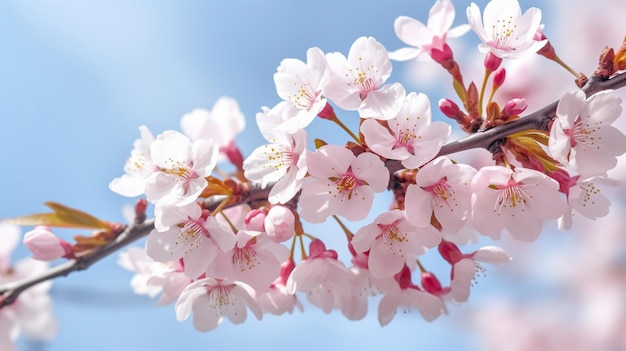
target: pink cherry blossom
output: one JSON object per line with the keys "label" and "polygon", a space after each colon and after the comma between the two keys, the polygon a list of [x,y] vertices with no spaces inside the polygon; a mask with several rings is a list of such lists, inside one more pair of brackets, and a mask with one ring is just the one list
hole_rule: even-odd
{"label": "pink cherry blossom", "polygon": [[195,279],[205,273],[209,266],[215,259],[219,252],[227,252],[235,246],[237,240],[231,229],[224,223],[217,220],[214,216],[210,216],[203,212],[197,204],[193,203],[182,207],[171,206],[163,210],[171,216],[161,228],[156,228],[150,233],[146,242],[146,253],[153,259],[159,262],[169,262],[180,259],[184,259],[184,271],[189,278]]}
{"label": "pink cherry blossom", "polygon": [[145,193],[145,183],[147,178],[154,173],[157,169],[152,160],[150,152],[150,146],[154,140],[154,136],[146,126],[139,126],[141,138],[135,140],[133,149],[129,158],[125,164],[124,168],[125,174],[111,181],[109,185],[110,190],[123,196],[130,197],[138,196]]}
{"label": "pink cherry blossom", "polygon": [[323,242],[318,239],[314,239],[309,246],[309,253],[308,257],[297,265],[290,275],[286,283],[287,291],[293,295],[296,291],[307,293],[308,300],[313,304],[321,308],[325,313],[329,313],[338,302],[339,292],[350,289],[350,281],[352,274],[338,258],[336,251],[332,250],[327,250]]}
{"label": "pink cherry blossom", "polygon": [[245,119],[236,100],[228,97],[220,97],[213,106],[211,111],[204,109],[198,108],[189,113],[182,116],[180,123],[182,132],[189,137],[192,142],[202,139],[211,140],[216,144],[219,149],[219,161],[229,160],[236,165],[240,164],[243,160],[241,153],[235,144],[235,137],[245,129]]}
{"label": "pink cherry blossom", "polygon": [[211,278],[205,278],[194,282],[184,289],[175,305],[176,316],[179,321],[186,320],[193,311],[193,322],[194,326],[198,331],[205,332],[213,330],[222,322],[224,317],[228,318],[232,323],[237,324],[243,323],[247,317],[248,308],[258,320],[262,320],[262,312],[260,308],[253,298],[254,292],[250,287],[243,283],[239,282],[233,282]]}
{"label": "pink cherry blossom", "polygon": [[[0,347],[4,350],[14,350],[14,343],[21,335],[34,340],[47,341],[54,337],[57,327],[52,311],[52,301],[48,293],[53,283],[49,280],[38,284],[22,292],[14,303],[0,309]],[[0,222],[0,285],[43,274],[49,267],[48,262],[40,261],[28,257],[11,264],[11,255],[21,237],[19,227],[13,225]]]}
{"label": "pink cherry blossom", "polygon": [[527,53],[535,53],[544,46],[548,40],[536,41],[534,37],[541,21],[541,10],[537,8],[530,8],[522,15],[521,9],[517,0],[491,0],[485,7],[482,18],[479,7],[473,2],[466,10],[469,24],[482,42],[479,46],[479,50],[483,53],[491,52],[496,56],[502,58],[517,58]]}
{"label": "pink cherry blossom", "polygon": [[289,293],[286,287],[286,283],[291,273],[295,267],[295,262],[290,258],[282,263],[280,273],[277,279],[271,284],[269,289],[260,294],[256,293],[256,300],[264,313],[270,313],[276,315],[280,315],[286,312],[292,313],[296,306],[302,312],[303,308],[298,300],[296,295]]}
{"label": "pink cherry blossom", "polygon": [[287,258],[289,254],[289,249],[285,246],[269,239],[264,233],[260,232],[244,230],[239,230],[236,235],[237,243],[232,249],[226,252],[219,253],[212,265],[207,271],[207,276],[226,278],[235,281],[241,281],[247,284],[258,292],[262,292],[269,288],[269,287],[279,274],[281,265]]}
{"label": "pink cherry blossom", "polygon": [[439,251],[442,257],[452,265],[450,290],[453,300],[458,303],[465,302],[469,298],[471,283],[477,272],[481,272],[485,270],[478,262],[501,265],[510,261],[510,257],[503,249],[493,246],[487,246],[468,254],[462,254],[458,247],[454,244],[446,241],[442,241],[439,246]]}
{"label": "pink cherry blossom", "polygon": [[440,242],[441,238],[437,231],[431,227],[418,228],[408,222],[402,210],[392,210],[381,214],[373,222],[358,230],[351,242],[356,252],[369,252],[368,267],[373,277],[378,278],[391,277],[398,273],[409,260],[415,260],[417,256],[425,253],[425,248],[433,248]]}
{"label": "pink cherry blossom", "polygon": [[421,168],[416,176],[416,184],[408,187],[405,200],[405,209],[409,222],[419,227],[430,226],[433,213],[445,233],[455,234],[463,227],[468,218],[471,211],[471,181],[476,172],[471,166],[454,163],[445,157],[440,157]]}
{"label": "pink cherry blossom", "polygon": [[472,181],[472,189],[474,193],[472,199],[472,221],[476,229],[482,234],[498,238],[502,229],[507,229],[516,239],[526,241],[534,241],[541,232],[544,220],[557,219],[564,213],[566,205],[559,192],[559,184],[544,174],[534,170],[518,167],[513,170],[499,166],[488,166],[480,169]]}
{"label": "pink cherry blossom", "polygon": [[23,240],[24,243],[33,254],[33,258],[38,260],[49,261],[55,260],[64,257],[73,259],[74,255],[71,245],[55,235],[48,226],[38,226],[26,233]]}
{"label": "pink cherry blossom", "polygon": [[360,37],[353,43],[347,58],[339,52],[325,54],[329,72],[328,81],[324,89],[324,94],[339,107],[348,110],[358,110],[361,118],[374,118],[386,120],[396,116],[401,107],[405,94],[405,89],[401,84],[395,83],[388,85],[383,85],[391,74],[392,66],[386,48],[372,37]]}
{"label": "pink cherry blossom", "polygon": [[326,65],[324,54],[319,48],[315,47],[307,50],[307,64],[297,59],[290,58],[282,60],[274,76],[274,80],[277,92],[280,97],[298,109],[298,113],[290,117],[289,125],[298,129],[307,127],[317,115],[327,105],[327,99],[322,95],[323,87],[325,83]]}
{"label": "pink cherry blossom", "polygon": [[149,201],[155,203],[164,199],[180,206],[191,203],[197,199],[200,194],[208,184],[205,178],[209,176],[217,164],[218,149],[213,141],[200,139],[192,143],[190,139],[177,131],[170,130],[160,134],[150,146],[150,156],[158,170],[149,176],[146,181],[146,195]]}
{"label": "pink cherry blossom", "polygon": [[395,277],[393,281],[386,281],[382,288],[384,292],[378,307],[378,320],[381,326],[388,325],[396,314],[398,309],[402,308],[405,313],[410,312],[412,308],[417,309],[425,320],[432,321],[446,311],[445,305],[441,299],[429,293],[423,291],[411,281],[411,271],[405,266]]}
{"label": "pink cherry blossom", "polygon": [[446,142],[451,130],[450,125],[442,122],[431,122],[431,108],[429,99],[425,94],[413,92],[407,95],[401,109],[395,117],[387,121],[388,129],[376,120],[372,119],[365,120],[361,125],[360,129],[370,149],[383,157],[402,161],[402,165],[408,168],[417,168],[434,158],[439,151],[442,144]]}
{"label": "pink cherry blossom", "polygon": [[436,0],[430,10],[426,26],[421,22],[406,16],[399,16],[394,22],[394,30],[399,39],[409,46],[389,53],[389,57],[393,60],[404,61],[416,58],[423,59],[429,55],[433,49],[443,51],[443,46],[446,42],[448,38],[454,38],[459,37],[466,33],[470,29],[469,25],[462,25],[452,28],[451,27],[455,17],[455,10],[451,0]]}
{"label": "pink cherry blossom", "polygon": [[288,134],[280,130],[268,131],[263,135],[272,143],[257,147],[244,162],[243,166],[245,177],[254,182],[260,182],[262,188],[270,183],[275,182],[270,192],[268,199],[271,203],[285,203],[292,199],[301,188],[303,179],[307,173],[306,156],[306,140],[307,136],[305,130],[300,129],[293,134]]}
{"label": "pink cherry blossom", "polygon": [[373,203],[374,193],[385,191],[389,178],[389,173],[380,158],[373,153],[365,152],[356,156],[349,150],[341,146],[329,144],[307,154],[307,164],[310,177],[305,178],[306,185],[304,185],[300,196],[301,214],[303,219],[312,223],[322,223],[331,215],[340,215],[351,221],[363,219],[368,213]]}
{"label": "pink cherry blossom", "polygon": [[131,280],[130,284],[135,294],[146,295],[150,297],[161,295],[156,305],[162,306],[170,304],[177,300],[181,293],[187,285],[191,284],[194,281],[184,274],[184,269],[179,260],[165,263],[155,261],[147,255],[145,249],[137,247],[132,247],[118,255],[118,264],[128,270],[135,273]]}
{"label": "pink cherry blossom", "polygon": [[559,161],[565,163],[580,174],[590,175],[600,175],[615,167],[617,161],[616,157],[626,152],[626,136],[612,125],[620,115],[622,110],[621,104],[622,100],[614,91],[603,91],[595,94],[587,99],[581,90],[576,90],[567,93],[562,97],[557,106],[556,117],[550,131],[549,150],[552,156]]}

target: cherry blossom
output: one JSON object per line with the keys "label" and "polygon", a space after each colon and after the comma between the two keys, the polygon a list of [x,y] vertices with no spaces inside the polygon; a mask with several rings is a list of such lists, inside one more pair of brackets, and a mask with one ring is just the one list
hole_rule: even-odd
{"label": "cherry blossom", "polygon": [[157,169],[152,160],[150,152],[150,146],[154,140],[154,136],[146,126],[139,126],[141,138],[135,140],[133,149],[129,158],[126,162],[124,168],[125,174],[111,181],[109,185],[110,190],[123,196],[130,197],[139,196],[145,192],[145,183],[147,178],[154,173]]}
{"label": "cherry blossom", "polygon": [[401,109],[395,117],[387,121],[388,129],[376,120],[372,119],[365,120],[361,125],[360,129],[370,149],[383,157],[402,161],[402,165],[408,168],[416,168],[431,160],[439,151],[442,144],[446,142],[451,130],[450,125],[442,122],[431,122],[431,112],[430,101],[426,95],[413,92],[407,95]]}
{"label": "cherry blossom", "polygon": [[236,100],[228,97],[220,97],[215,103],[210,111],[198,108],[189,113],[182,116],[180,123],[182,132],[187,135],[192,142],[201,139],[212,140],[218,146],[221,158],[227,157],[231,162],[236,163],[238,159],[244,160],[234,142],[236,137],[245,127],[245,119]]}
{"label": "cherry blossom", "polygon": [[456,38],[461,36],[466,33],[470,29],[469,25],[462,25],[452,28],[451,27],[455,17],[455,10],[451,0],[436,0],[430,10],[426,26],[421,22],[406,16],[399,16],[394,22],[394,29],[398,38],[411,47],[405,47],[389,53],[390,60],[404,61],[416,58],[421,59],[425,58],[425,54],[430,55],[432,49],[443,51],[443,46],[446,42],[448,38]]}
{"label": "cherry blossom", "polygon": [[[3,350],[14,350],[14,342],[21,336],[36,340],[47,341],[54,337],[57,329],[56,322],[52,313],[52,301],[48,293],[53,283],[48,280],[30,288],[21,293],[14,304],[0,308],[0,345]],[[19,227],[0,222],[0,285],[38,275],[47,270],[49,266],[48,262],[40,261],[28,257],[11,264],[11,255],[19,241],[21,235]]]}
{"label": "cherry blossom", "polygon": [[168,216],[162,226],[151,231],[146,242],[146,253],[153,259],[159,262],[168,262],[180,259],[184,259],[184,271],[189,278],[195,279],[205,273],[209,266],[215,259],[219,252],[227,252],[235,246],[237,239],[228,225],[207,214],[197,204],[193,203],[182,207],[171,206],[164,209]]}
{"label": "cherry blossom", "polygon": [[439,245],[439,252],[444,259],[452,265],[450,290],[453,300],[458,303],[467,301],[470,294],[470,289],[471,283],[477,272],[483,272],[484,268],[477,262],[481,262],[501,265],[510,261],[510,257],[503,249],[493,246],[487,246],[468,254],[462,254],[458,247],[454,244],[443,240]]}
{"label": "cherry blossom", "polygon": [[626,152],[626,136],[616,128],[611,125],[620,116],[622,109],[621,105],[622,99],[613,91],[603,91],[595,94],[587,99],[584,92],[576,90],[564,94],[558,104],[555,118],[550,131],[549,148],[550,153],[555,159],[568,165],[578,173],[588,175],[599,175],[615,167],[617,161],[616,157]]}
{"label": "cherry blossom", "polygon": [[417,228],[408,222],[403,211],[397,210],[381,213],[373,222],[358,230],[351,242],[357,252],[369,252],[368,267],[373,277],[378,278],[391,277],[398,273],[409,260],[414,260],[419,255],[425,253],[425,248],[433,248],[440,242],[441,238],[436,230],[431,227]]}
{"label": "cherry blossom", "polygon": [[232,249],[226,252],[220,252],[207,272],[207,276],[226,278],[235,281],[240,281],[244,282],[258,292],[262,292],[269,287],[279,274],[281,265],[287,258],[289,254],[289,249],[282,244],[276,243],[266,236],[265,233],[255,231],[239,230],[236,235],[237,243]]}
{"label": "cherry blossom", "polygon": [[312,223],[322,223],[331,215],[340,215],[351,221],[363,219],[368,213],[373,203],[374,193],[384,191],[388,185],[389,174],[382,161],[373,153],[365,152],[355,156],[349,149],[336,145],[325,145],[316,151],[307,153],[307,164],[310,177],[305,178],[306,183],[300,196],[301,214],[303,219]]}
{"label": "cherry blossom", "polygon": [[472,179],[476,172],[471,166],[454,163],[446,157],[440,157],[421,168],[416,176],[416,184],[409,185],[406,192],[405,209],[409,222],[420,227],[430,226],[433,215],[445,233],[455,234],[461,229],[467,220],[471,211],[471,197],[472,191],[470,185]]}
{"label": "cherry blossom", "polygon": [[290,58],[282,60],[274,76],[274,80],[278,95],[284,100],[288,102],[299,110],[297,115],[291,116],[292,122],[288,123],[294,128],[304,128],[309,125],[316,116],[327,105],[327,100],[322,94],[323,88],[325,83],[326,65],[324,54],[319,48],[315,47],[307,50],[307,64],[297,59]]}
{"label": "cherry blossom", "polygon": [[329,71],[328,80],[323,93],[333,102],[345,110],[357,110],[362,118],[374,118],[388,120],[396,116],[401,107],[405,94],[405,88],[398,83],[383,85],[389,77],[393,69],[386,50],[374,37],[360,37],[353,43],[347,58],[342,54],[337,52],[325,54]]}
{"label": "cherry blossom", "polygon": [[191,203],[197,199],[200,194],[208,184],[205,178],[209,176],[217,164],[218,149],[213,141],[200,139],[192,143],[189,138],[176,131],[170,130],[160,134],[150,146],[151,158],[158,170],[149,176],[146,181],[146,195],[149,201],[155,203],[162,200],[181,206]]}
{"label": "cherry blossom", "polygon": [[161,294],[159,299],[157,305],[161,306],[170,304],[177,300],[181,293],[187,285],[191,284],[193,280],[186,276],[180,260],[165,263],[155,261],[148,256],[145,249],[137,247],[133,247],[121,253],[118,258],[118,264],[128,270],[135,273],[130,283],[133,290],[136,294],[154,297]]}
{"label": "cherry blossom", "polygon": [[527,10],[523,15],[518,0],[491,0],[485,7],[482,18],[477,4],[473,3],[466,10],[469,24],[482,42],[479,46],[479,50],[483,53],[491,52],[498,57],[515,59],[527,53],[535,53],[545,45],[548,40],[537,41],[533,38],[540,25],[541,19],[541,10],[533,7]]}
{"label": "cherry blossom", "polygon": [[405,313],[410,312],[411,308],[417,309],[425,320],[429,321],[433,321],[446,310],[443,301],[438,297],[423,291],[411,281],[411,271],[405,266],[400,272],[396,274],[395,279],[382,286],[384,292],[378,307],[378,320],[381,326],[389,324],[397,312],[398,308],[402,308]]}
{"label": "cherry blossom", "polygon": [[186,320],[193,311],[193,322],[194,326],[198,331],[205,332],[213,330],[222,322],[225,316],[234,324],[239,324],[245,321],[247,317],[247,308],[251,311],[258,320],[262,320],[262,311],[258,305],[254,300],[254,292],[250,287],[243,283],[210,278],[205,278],[194,282],[184,289],[175,305],[176,316],[179,321]]}
{"label": "cherry blossom", "polygon": [[481,233],[495,238],[499,238],[501,230],[506,228],[516,239],[526,241],[534,241],[541,231],[544,220],[557,219],[565,212],[565,203],[558,192],[559,184],[544,174],[534,170],[518,167],[513,170],[499,166],[488,166],[480,169],[472,181],[472,189],[474,193],[472,199],[472,221],[476,229]]}
{"label": "cherry blossom", "polygon": [[265,292],[261,294],[256,293],[256,300],[264,313],[270,313],[276,315],[280,315],[286,312],[292,313],[296,306],[301,311],[303,311],[303,307],[299,302],[296,295],[288,292],[286,287],[286,283],[291,273],[295,267],[295,262],[290,258],[281,264],[280,274]]}
{"label": "cherry blossom", "polygon": [[330,313],[334,306],[339,303],[338,298],[340,292],[349,290],[352,274],[338,258],[336,251],[332,250],[327,250],[323,242],[318,239],[314,239],[309,246],[309,253],[308,257],[297,265],[290,275],[286,283],[287,290],[291,295],[297,291],[307,293],[307,297],[310,302],[319,307],[326,313]]}
{"label": "cherry blossom", "polygon": [[263,135],[272,143],[257,147],[244,162],[243,167],[246,178],[252,181],[261,183],[261,187],[265,187],[270,183],[275,182],[271,190],[268,198],[271,203],[287,203],[301,188],[303,179],[307,172],[306,157],[306,140],[307,134],[302,128],[293,134],[288,134],[280,130],[268,131]]}

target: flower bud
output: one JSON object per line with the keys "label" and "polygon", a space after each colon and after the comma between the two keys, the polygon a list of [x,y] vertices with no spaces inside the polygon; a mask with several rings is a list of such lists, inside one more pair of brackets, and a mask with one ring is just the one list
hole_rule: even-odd
{"label": "flower bud", "polygon": [[441,99],[438,104],[441,111],[444,115],[448,117],[456,120],[459,115],[461,111],[459,107],[456,103],[449,99]]}
{"label": "flower bud", "polygon": [[499,87],[503,84],[506,77],[506,71],[504,67],[502,67],[495,72],[493,79],[493,85],[494,89],[500,88]]}
{"label": "flower bud", "polygon": [[265,232],[265,225],[264,223],[267,213],[266,209],[254,209],[248,212],[244,220],[244,225],[247,230],[258,231]]}
{"label": "flower bud", "polygon": [[451,49],[448,45],[444,43],[442,50],[435,49],[431,49],[431,50],[430,54],[432,59],[436,62],[444,66],[444,67],[450,64],[450,62],[448,62],[453,60],[453,53]]}
{"label": "flower bud", "polygon": [[429,272],[423,272],[421,275],[421,284],[424,290],[434,295],[437,295],[441,293],[443,289],[437,277],[433,273]]}
{"label": "flower bud", "polygon": [[332,106],[327,102],[323,109],[318,114],[319,117],[323,119],[330,120],[332,120],[336,118],[336,115]]}
{"label": "flower bud", "polygon": [[527,106],[525,99],[521,98],[514,98],[509,101],[504,107],[501,114],[503,117],[507,117],[521,114],[522,113],[526,110]]}
{"label": "flower bud", "polygon": [[61,239],[51,232],[49,227],[45,226],[38,226],[26,233],[23,240],[24,243],[33,254],[33,258],[44,261],[51,261],[62,257],[69,258],[73,258],[74,254],[72,248],[68,243]]}
{"label": "flower bud", "polygon": [[499,57],[490,52],[489,52],[485,58],[484,61],[484,65],[486,69],[493,72],[494,71],[499,68],[500,65],[503,59]]}
{"label": "flower bud", "polygon": [[265,226],[265,230],[269,238],[270,238],[275,242],[283,242],[292,238],[295,232],[294,221],[295,223],[295,217],[291,210],[283,206],[277,205],[276,206],[272,206],[268,212],[264,222]]}

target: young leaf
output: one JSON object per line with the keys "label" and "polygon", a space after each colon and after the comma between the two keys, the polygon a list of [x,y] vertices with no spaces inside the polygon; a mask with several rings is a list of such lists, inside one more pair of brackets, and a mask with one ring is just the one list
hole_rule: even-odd
{"label": "young leaf", "polygon": [[45,205],[52,209],[53,213],[44,213],[28,215],[10,219],[4,219],[3,222],[23,226],[31,226],[44,225],[52,227],[77,228],[95,229],[110,230],[110,226],[106,223],[95,217],[82,211],[53,202],[46,202]]}

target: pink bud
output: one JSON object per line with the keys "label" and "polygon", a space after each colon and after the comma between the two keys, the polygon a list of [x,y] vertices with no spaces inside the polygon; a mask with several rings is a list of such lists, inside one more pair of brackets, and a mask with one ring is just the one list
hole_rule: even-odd
{"label": "pink bud", "polygon": [[24,243],[33,254],[33,258],[44,261],[51,261],[62,257],[69,258],[73,258],[74,256],[71,246],[51,232],[50,228],[46,226],[38,226],[26,233],[23,240]]}
{"label": "pink bud", "polygon": [[220,152],[227,156],[227,157],[231,163],[240,168],[243,164],[244,158],[239,148],[235,145],[234,141],[232,141],[228,146],[220,148]]}
{"label": "pink bud", "polygon": [[527,106],[525,99],[521,98],[514,98],[509,101],[504,107],[502,111],[502,116],[506,117],[516,115],[518,115],[522,113],[526,110]]}
{"label": "pink bud", "polygon": [[319,117],[323,119],[332,120],[336,118],[336,115],[332,106],[328,103],[326,103],[326,104],[322,110],[318,114]]}
{"label": "pink bud", "polygon": [[264,221],[265,230],[269,238],[278,243],[286,241],[292,238],[295,233],[295,217],[291,210],[283,206],[275,205],[270,208]]}
{"label": "pink bud", "polygon": [[453,119],[457,119],[457,117],[461,112],[459,107],[456,103],[449,99],[441,99],[438,104],[441,111],[444,115],[448,117]]}
{"label": "pink bud", "polygon": [[265,224],[264,224],[267,213],[266,209],[254,209],[248,212],[244,220],[244,225],[247,230],[258,231],[265,232]]}
{"label": "pink bud", "polygon": [[489,52],[485,58],[484,61],[484,65],[486,69],[493,72],[494,71],[499,67],[503,59],[499,57],[490,52]]}
{"label": "pink bud", "polygon": [[438,247],[438,250],[444,260],[453,265],[463,259],[463,255],[456,244],[445,240],[442,240]]}
{"label": "pink bud", "polygon": [[421,284],[424,290],[434,295],[439,295],[442,291],[442,287],[438,279],[433,273],[429,272],[423,272],[421,276]]}
{"label": "pink bud", "polygon": [[506,77],[506,71],[504,67],[502,67],[495,72],[493,79],[493,84],[494,88],[498,88],[499,87],[503,84]]}
{"label": "pink bud", "polygon": [[432,59],[436,62],[443,65],[449,61],[453,60],[453,53],[449,45],[445,44],[444,43],[442,50],[435,49],[433,48],[430,53]]}

